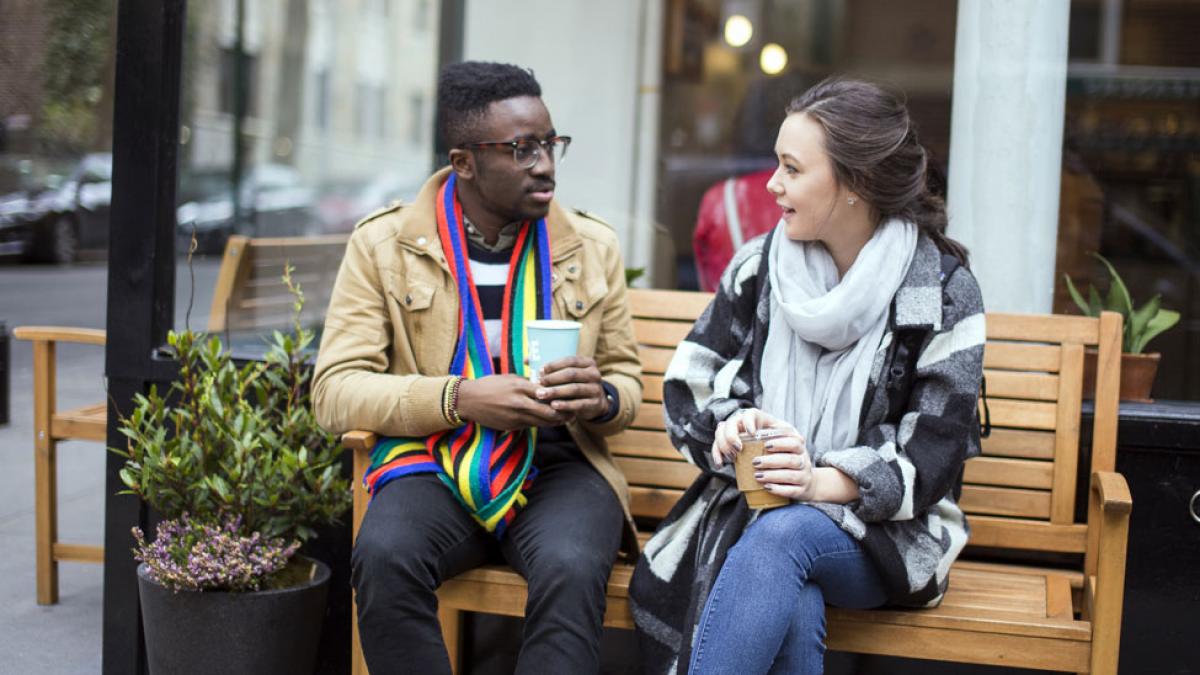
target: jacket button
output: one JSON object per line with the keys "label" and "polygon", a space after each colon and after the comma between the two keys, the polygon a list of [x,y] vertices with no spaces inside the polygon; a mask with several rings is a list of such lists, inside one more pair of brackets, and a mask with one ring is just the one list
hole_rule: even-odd
{"label": "jacket button", "polygon": [[583,309],[583,305],[582,301],[577,301],[576,300],[575,307],[578,311]]}
{"label": "jacket button", "polygon": [[571,273],[575,273],[577,269],[577,267],[573,265],[568,267],[568,272]]}
{"label": "jacket button", "polygon": [[417,239],[417,243],[419,246],[423,246],[426,244],[427,240],[426,238],[422,236]]}
{"label": "jacket button", "polygon": [[411,305],[413,301],[411,294],[405,296],[405,303],[409,305]]}
{"label": "jacket button", "polygon": [[551,278],[552,278],[552,282],[557,282],[559,277],[557,273],[552,273]]}

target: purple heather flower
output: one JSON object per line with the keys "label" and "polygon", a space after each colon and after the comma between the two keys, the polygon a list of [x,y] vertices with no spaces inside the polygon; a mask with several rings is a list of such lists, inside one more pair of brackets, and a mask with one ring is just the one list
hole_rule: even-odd
{"label": "purple heather flower", "polygon": [[133,532],[137,545],[134,551],[135,558],[147,565],[150,579],[176,592],[183,590],[198,591],[209,590],[236,591],[258,590],[266,579],[283,568],[300,546],[299,541],[287,542],[282,539],[264,539],[258,531],[246,535],[241,533],[241,518],[227,516],[218,524],[195,521],[186,513],[177,519],[164,521],[159,524],[155,541],[147,544],[141,529],[134,527]]}

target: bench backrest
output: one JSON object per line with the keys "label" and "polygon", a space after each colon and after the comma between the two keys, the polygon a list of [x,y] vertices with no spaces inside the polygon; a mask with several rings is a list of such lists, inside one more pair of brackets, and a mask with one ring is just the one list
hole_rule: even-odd
{"label": "bench backrest", "polygon": [[299,284],[305,296],[305,303],[301,316],[302,323],[307,326],[319,325],[323,320],[336,275],[345,251],[348,234],[317,237],[293,238],[254,238],[238,235],[229,237],[215,287],[208,328],[210,332],[231,331],[255,331],[287,327],[291,323],[293,298],[282,280],[285,262],[294,266],[293,281]]}
{"label": "bench backrest", "polygon": [[[983,442],[983,455],[967,461],[961,505],[970,516],[972,546],[1085,554],[1090,549],[1086,522],[1076,522],[1075,508],[1078,486],[1080,419],[1085,348],[1098,347],[1097,387],[1090,471],[1112,471],[1115,461],[1121,318],[1110,312],[1099,318],[1052,315],[987,314],[987,344],[985,348],[986,397],[992,432]],[[674,350],[711,299],[707,293],[633,289],[629,295],[645,380],[644,405],[631,428],[609,440],[610,449],[630,483],[633,515],[654,521],[663,517],[698,473],[673,447],[665,435],[661,401],[663,376]]]}

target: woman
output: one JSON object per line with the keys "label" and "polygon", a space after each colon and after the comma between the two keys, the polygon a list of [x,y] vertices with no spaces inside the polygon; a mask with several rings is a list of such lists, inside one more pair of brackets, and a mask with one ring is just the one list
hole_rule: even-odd
{"label": "woman", "polygon": [[[677,350],[664,380],[664,408],[669,435],[685,457],[703,470],[646,546],[630,590],[648,672],[821,673],[823,666],[824,606],[872,608],[886,604],[935,605],[945,593],[949,566],[967,541],[967,524],[957,503],[964,461],[980,451],[977,407],[985,334],[980,293],[961,246],[942,235],[946,222],[944,204],[926,189],[927,160],[902,101],[870,83],[836,80],[822,82],[791,103],[775,144],[779,166],[766,185],[784,212],[775,230],[741,248],[724,274],[715,299]],[[766,490],[790,498],[791,504],[768,511],[750,511],[735,487],[730,461],[740,449],[739,434],[767,427],[783,431],[757,465],[756,477]]]}

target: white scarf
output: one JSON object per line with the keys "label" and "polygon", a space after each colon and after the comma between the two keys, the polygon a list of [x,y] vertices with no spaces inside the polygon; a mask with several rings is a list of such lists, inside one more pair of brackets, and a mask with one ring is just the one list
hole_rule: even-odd
{"label": "white scarf", "polygon": [[810,455],[816,459],[827,451],[847,448],[856,443],[863,400],[875,354],[887,324],[890,304],[907,273],[916,248],[918,228],[912,223],[892,218],[878,226],[840,283],[835,263],[823,243],[788,240],[783,222],[778,225],[768,254],[771,291],[770,318],[762,361],[763,411],[792,424],[805,437]]}

